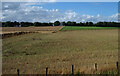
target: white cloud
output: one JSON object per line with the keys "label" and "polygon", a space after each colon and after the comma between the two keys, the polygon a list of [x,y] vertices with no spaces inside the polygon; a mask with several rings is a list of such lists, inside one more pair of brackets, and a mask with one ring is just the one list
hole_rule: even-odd
{"label": "white cloud", "polygon": [[114,18],[118,17],[118,14],[119,13],[115,14],[109,17]]}
{"label": "white cloud", "polygon": [[110,21],[118,21],[118,13],[116,14],[114,14],[108,18]]}
{"label": "white cloud", "polygon": [[77,16],[77,13],[72,11],[73,10],[67,10],[65,13],[65,17],[69,19],[71,19]]}
{"label": "white cloud", "polygon": [[56,2],[56,0],[0,0],[3,2]]}
{"label": "white cloud", "polygon": [[56,0],[44,0],[44,2],[56,2]]}
{"label": "white cloud", "polygon": [[6,8],[8,8],[8,5],[3,6]]}
{"label": "white cloud", "polygon": [[41,3],[39,3],[38,2],[39,6],[32,6],[30,5],[36,4],[37,4],[37,3],[33,3],[29,2],[31,3],[10,3],[12,4],[8,3],[3,3],[3,11],[2,9],[3,13],[2,20],[5,21],[27,21],[31,22],[30,21],[34,22],[38,21],[39,22],[53,22],[57,20],[62,21],[71,21],[82,22],[91,21],[95,22],[102,21],[117,21],[118,19],[118,14],[116,14],[109,16],[103,16],[99,14],[95,16],[91,15],[89,15],[85,14],[81,15],[71,10],[67,10],[63,12],[62,13],[60,9],[60,12],[59,9],[51,9],[43,8],[41,4],[40,6]]}
{"label": "white cloud", "polygon": [[100,14],[98,14],[97,17],[100,17]]}
{"label": "white cloud", "polygon": [[60,10],[56,9],[56,13],[57,12]]}
{"label": "white cloud", "polygon": [[48,11],[51,12],[58,12],[60,10],[56,9],[47,10],[49,9],[45,10],[48,12]]}
{"label": "white cloud", "polygon": [[27,1],[32,2],[42,2],[47,1],[52,2],[56,1],[57,2],[119,2],[119,0],[0,0],[3,2],[29,2]]}

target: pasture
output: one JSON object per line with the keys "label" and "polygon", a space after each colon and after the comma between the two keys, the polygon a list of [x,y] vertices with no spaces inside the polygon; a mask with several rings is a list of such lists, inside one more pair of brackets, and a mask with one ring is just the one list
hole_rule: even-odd
{"label": "pasture", "polygon": [[93,30],[106,29],[115,29],[119,27],[86,27],[74,26],[65,26],[65,27],[60,30],[62,31],[66,31],[79,30]]}
{"label": "pasture", "polygon": [[[100,30],[85,30],[65,31],[61,31],[54,33],[33,33],[16,36],[8,38],[2,40],[2,49],[3,61],[2,59],[3,66],[3,74],[16,74],[16,69],[20,69],[20,73],[23,74],[45,74],[45,68],[48,67],[49,69],[48,73],[51,74],[64,74],[71,73],[71,65],[75,65],[74,70],[76,74],[78,72],[88,74],[93,74],[94,72],[94,63],[97,63],[98,65],[98,72],[115,69],[116,68],[115,65],[116,61],[118,61],[118,29],[102,29]],[[64,29],[65,28],[61,29],[64,30]]]}

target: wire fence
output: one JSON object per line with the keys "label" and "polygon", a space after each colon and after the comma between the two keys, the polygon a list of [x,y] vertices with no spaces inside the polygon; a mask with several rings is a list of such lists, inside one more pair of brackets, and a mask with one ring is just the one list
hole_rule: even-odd
{"label": "wire fence", "polygon": [[[116,64],[117,76],[119,76],[119,62],[117,60]],[[94,74],[97,74],[98,66],[98,64],[96,62],[94,65],[94,72],[95,70]],[[74,65],[72,65],[71,68],[71,74],[67,74],[69,75],[73,75],[71,76],[76,75],[74,72]],[[49,76],[51,74],[48,74],[49,69],[50,68],[46,67],[46,74],[43,75],[45,76]],[[17,76],[20,76],[20,69],[17,69]],[[57,74],[56,73],[56,75],[57,75]],[[38,76],[39,76],[39,75],[38,74]]]}

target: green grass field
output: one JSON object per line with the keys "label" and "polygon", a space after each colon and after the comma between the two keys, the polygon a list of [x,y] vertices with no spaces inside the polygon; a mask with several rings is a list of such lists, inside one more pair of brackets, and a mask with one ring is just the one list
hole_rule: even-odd
{"label": "green grass field", "polygon": [[74,26],[66,26],[62,28],[61,31],[74,30],[82,30],[86,29],[84,30],[89,29],[87,30],[91,29],[89,30],[94,29],[116,29],[118,27],[86,27]]}

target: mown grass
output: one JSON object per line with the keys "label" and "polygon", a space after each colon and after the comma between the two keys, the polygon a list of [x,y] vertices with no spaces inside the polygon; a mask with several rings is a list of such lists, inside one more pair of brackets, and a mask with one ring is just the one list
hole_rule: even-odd
{"label": "mown grass", "polygon": [[86,27],[74,26],[67,26],[63,27],[60,31],[75,30],[82,30],[89,29],[87,30],[92,29],[117,29],[119,27]]}

